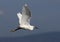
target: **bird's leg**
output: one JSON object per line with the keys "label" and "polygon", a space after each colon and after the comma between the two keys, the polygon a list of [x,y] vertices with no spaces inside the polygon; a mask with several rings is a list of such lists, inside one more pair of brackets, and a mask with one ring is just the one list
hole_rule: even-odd
{"label": "bird's leg", "polygon": [[16,31],[18,30],[23,28],[20,27],[19,27],[14,30]]}
{"label": "bird's leg", "polygon": [[16,29],[10,31],[14,32],[20,29],[23,29],[21,27],[17,27]]}
{"label": "bird's leg", "polygon": [[15,31],[19,30],[21,28],[16,28]]}

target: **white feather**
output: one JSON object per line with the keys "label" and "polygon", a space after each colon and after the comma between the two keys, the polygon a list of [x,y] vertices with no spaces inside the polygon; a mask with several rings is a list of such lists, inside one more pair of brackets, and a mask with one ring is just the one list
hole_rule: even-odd
{"label": "white feather", "polygon": [[23,7],[22,11],[22,15],[21,13],[18,13],[17,15],[19,19],[19,21],[20,27],[21,27],[25,29],[33,30],[34,26],[31,26],[30,24],[31,12],[26,3]]}
{"label": "white feather", "polygon": [[22,14],[22,21],[21,19],[22,23],[22,24],[29,25],[30,23],[31,14],[30,10],[26,4],[25,5],[24,7],[23,5]]}
{"label": "white feather", "polygon": [[21,24],[21,22],[22,14],[20,12],[18,13],[17,14],[19,20],[19,24]]}

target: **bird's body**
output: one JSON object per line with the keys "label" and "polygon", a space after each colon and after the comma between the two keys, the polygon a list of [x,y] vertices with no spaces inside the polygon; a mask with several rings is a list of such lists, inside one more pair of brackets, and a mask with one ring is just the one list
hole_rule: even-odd
{"label": "bird's body", "polygon": [[28,25],[20,25],[20,27],[24,29],[33,30],[34,28],[34,26]]}
{"label": "bird's body", "polygon": [[31,16],[31,12],[27,4],[26,4],[23,6],[22,13],[18,12],[20,13],[17,13],[17,14],[19,21],[19,27],[13,31],[16,31],[20,29],[25,29],[32,30],[36,27],[31,25],[30,26],[30,21],[32,14]]}

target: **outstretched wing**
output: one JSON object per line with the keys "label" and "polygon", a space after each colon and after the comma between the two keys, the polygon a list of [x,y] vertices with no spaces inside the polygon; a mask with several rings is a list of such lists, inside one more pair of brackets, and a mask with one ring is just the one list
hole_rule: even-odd
{"label": "outstretched wing", "polygon": [[30,25],[30,24],[31,12],[28,6],[27,5],[26,3],[23,7],[22,11],[22,15],[21,24],[24,25]]}
{"label": "outstretched wing", "polygon": [[19,20],[19,24],[21,24],[21,22],[22,14],[20,12],[18,13],[17,14]]}

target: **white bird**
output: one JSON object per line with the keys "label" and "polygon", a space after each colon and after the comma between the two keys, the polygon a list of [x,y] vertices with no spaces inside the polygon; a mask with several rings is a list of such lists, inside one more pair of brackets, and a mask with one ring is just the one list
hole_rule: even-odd
{"label": "white bird", "polygon": [[22,11],[22,15],[20,12],[18,13],[17,14],[19,21],[19,27],[16,29],[11,31],[13,31],[13,32],[18,30],[21,29],[27,30],[25,29],[29,30],[33,30],[33,29],[38,27],[30,25],[31,13],[31,12],[27,4],[26,3],[23,7]]}

